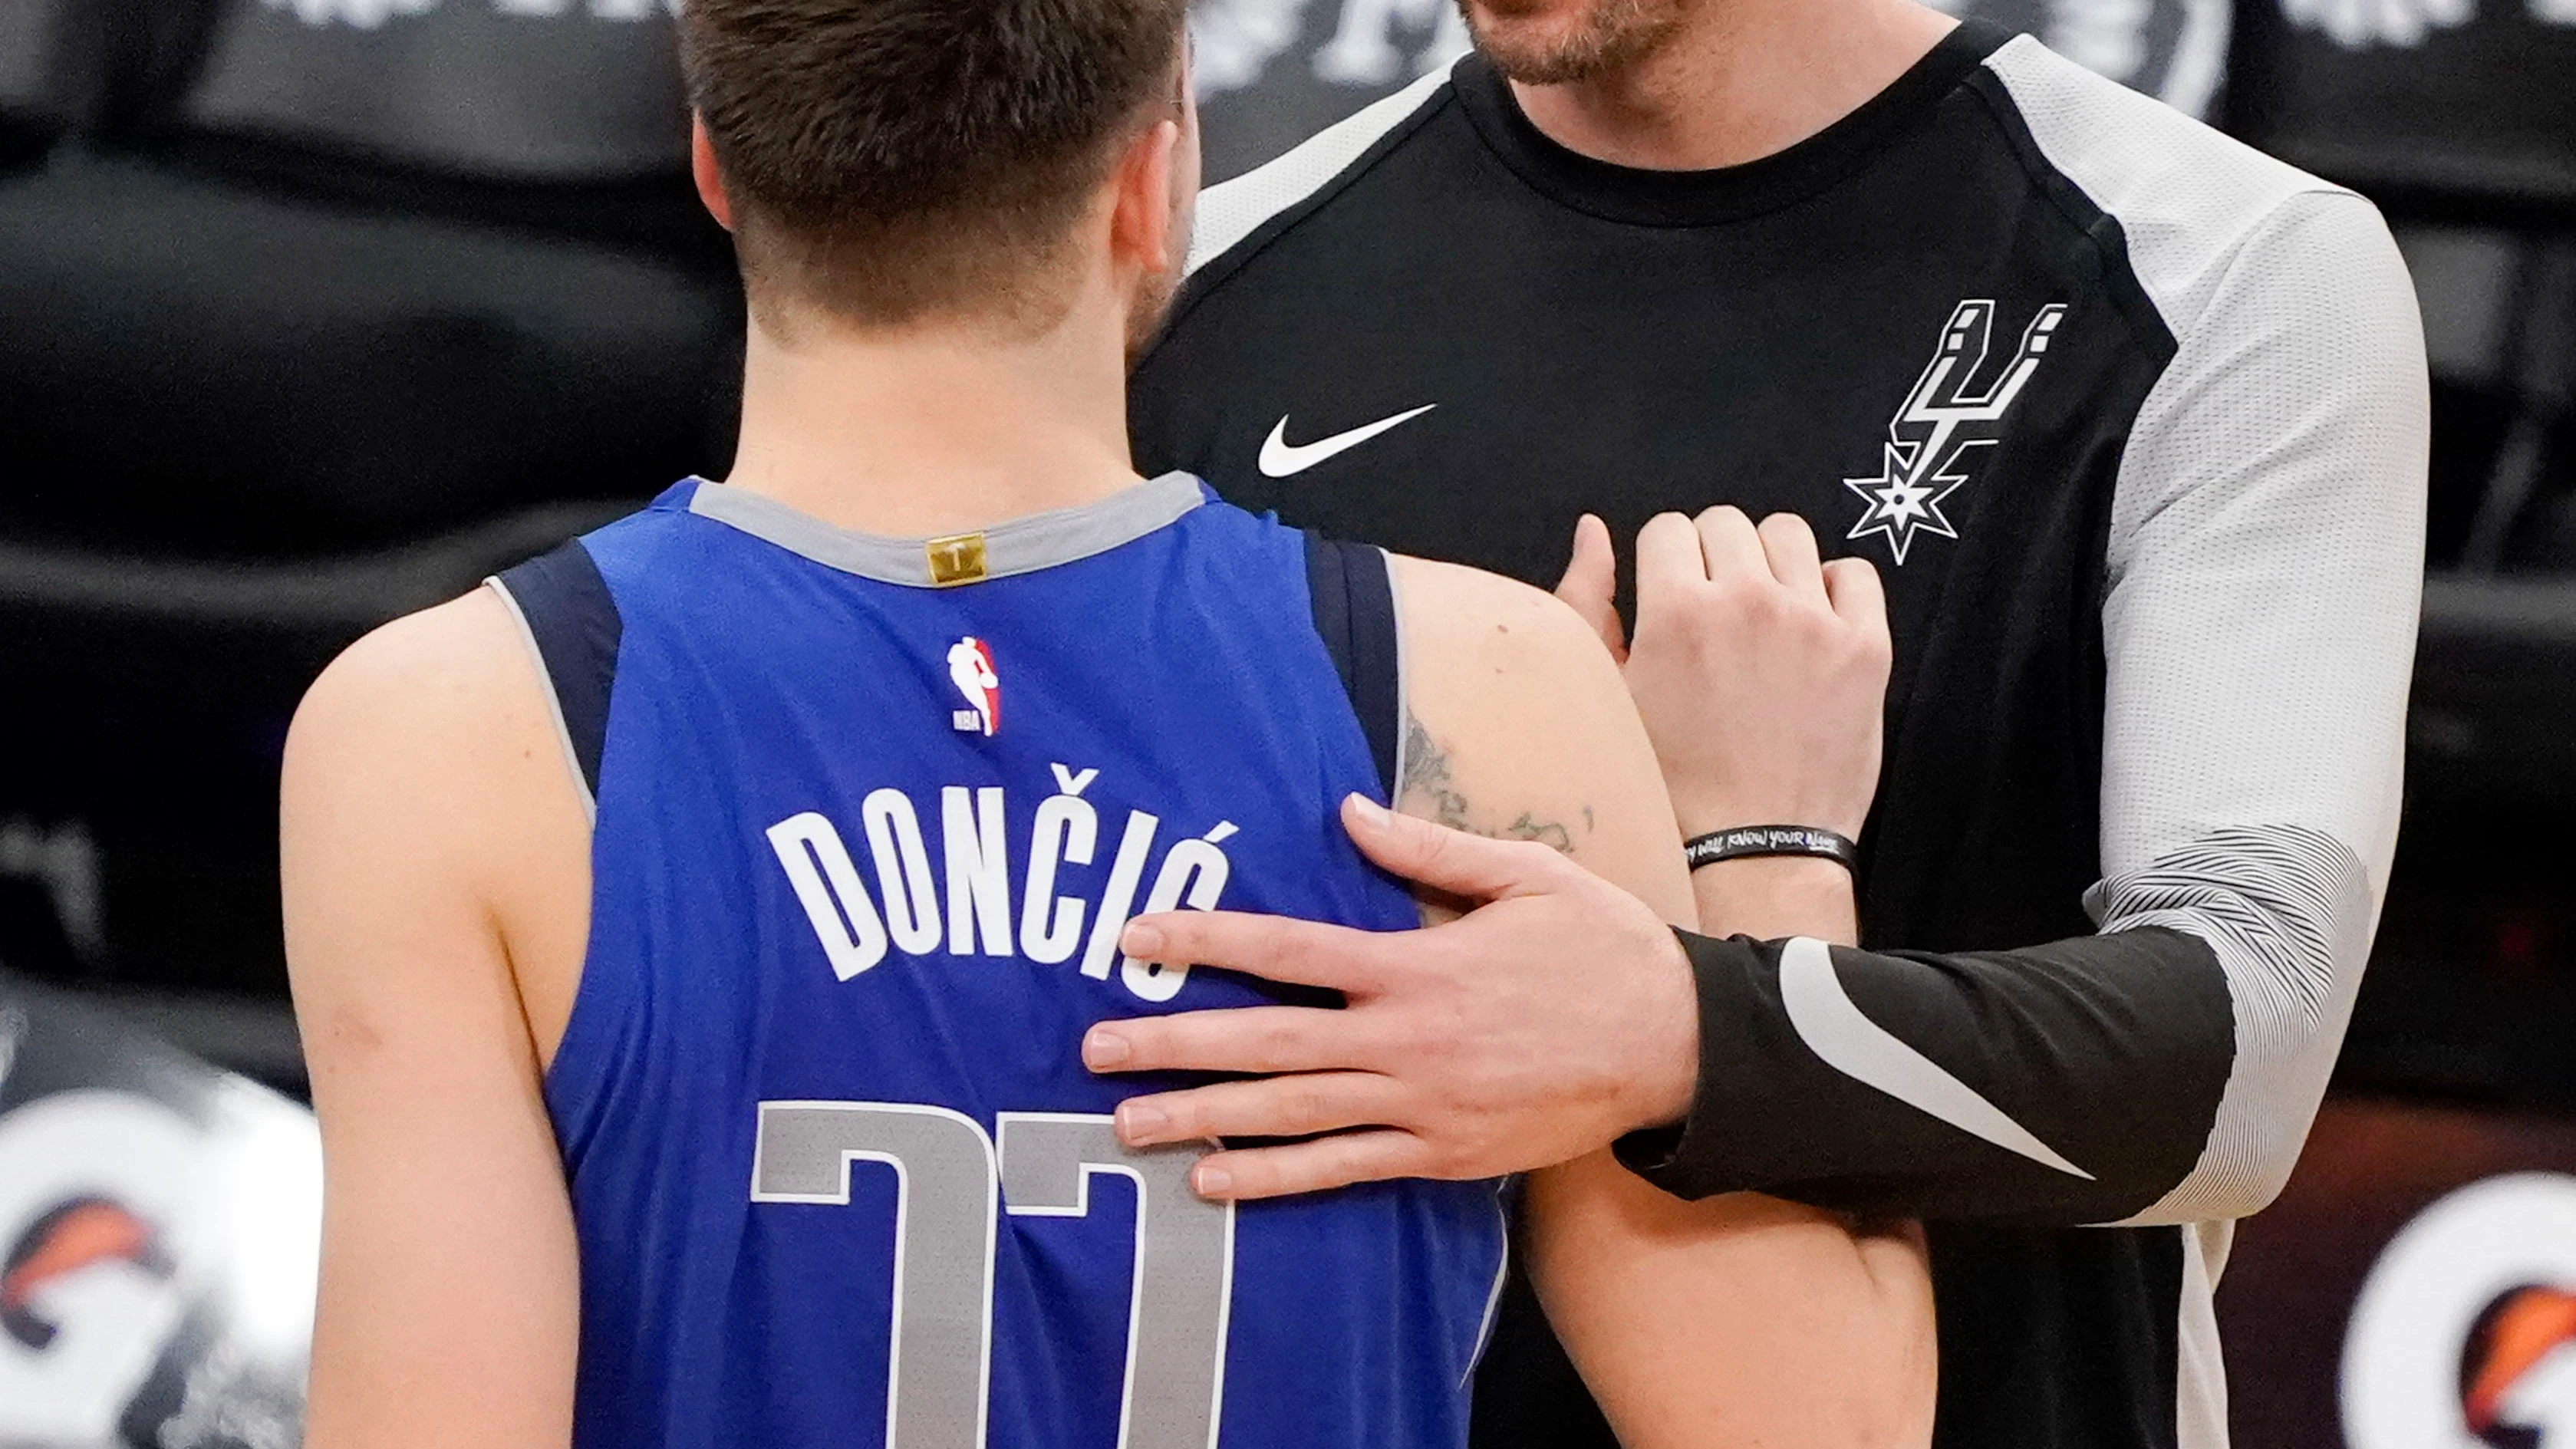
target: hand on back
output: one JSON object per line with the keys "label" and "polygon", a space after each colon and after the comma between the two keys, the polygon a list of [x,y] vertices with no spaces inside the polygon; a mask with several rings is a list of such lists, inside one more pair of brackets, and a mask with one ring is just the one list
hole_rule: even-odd
{"label": "hand on back", "polygon": [[1578,525],[1573,559],[1556,593],[1594,625],[1622,668],[1654,747],[1685,835],[1765,824],[1817,826],[1858,838],[1878,784],[1891,645],[1884,594],[1874,566],[1862,559],[1822,561],[1812,529],[1795,515],[1775,514],[1757,527],[1742,510],[1726,505],[1691,519],[1668,513],[1648,522],[1637,542],[1637,631],[1626,641],[1612,600],[1616,558],[1606,524],[1588,514]]}

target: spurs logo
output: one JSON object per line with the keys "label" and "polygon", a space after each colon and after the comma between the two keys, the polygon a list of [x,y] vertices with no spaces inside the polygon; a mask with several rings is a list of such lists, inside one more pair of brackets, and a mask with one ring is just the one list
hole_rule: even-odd
{"label": "spurs logo", "polygon": [[1965,469],[1971,451],[1999,442],[2001,423],[2038,368],[2067,309],[2064,304],[2045,305],[2027,327],[2012,362],[1981,392],[1974,385],[1988,358],[1996,302],[1982,299],[1961,301],[1943,330],[1936,354],[1891,422],[1878,475],[1842,480],[1868,507],[1846,538],[1883,534],[1898,566],[1904,563],[1912,541],[1922,533],[1956,540],[1958,534],[1940,505],[1970,478]]}

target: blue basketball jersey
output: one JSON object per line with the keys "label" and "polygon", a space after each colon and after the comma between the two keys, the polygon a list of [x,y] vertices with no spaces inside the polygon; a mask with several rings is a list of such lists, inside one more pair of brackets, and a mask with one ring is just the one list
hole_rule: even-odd
{"label": "blue basketball jersey", "polygon": [[1413,900],[1356,854],[1335,819],[1347,793],[1387,794],[1399,707],[1383,556],[1331,546],[1214,501],[1196,480],[1174,474],[1100,502],[948,540],[890,540],[836,529],[765,498],[700,480],[497,581],[547,668],[572,765],[594,797],[592,926],[575,1010],[545,1084],[579,1229],[582,1311],[575,1443],[589,1449],[845,1446],[893,1449],[1445,1449],[1465,1443],[1468,1381],[1498,1291],[1505,1243],[1495,1184],[1407,1181],[1237,1208],[1197,1199],[1187,1176],[1204,1147],[1129,1152],[1110,1128],[1117,1101],[1179,1080],[1095,1078],[1079,1062],[1079,1041],[1098,1020],[1290,1000],[1284,990],[1219,971],[1125,960],[1116,942],[1126,919],[1165,909],[1252,909],[1387,931],[1416,924]]}

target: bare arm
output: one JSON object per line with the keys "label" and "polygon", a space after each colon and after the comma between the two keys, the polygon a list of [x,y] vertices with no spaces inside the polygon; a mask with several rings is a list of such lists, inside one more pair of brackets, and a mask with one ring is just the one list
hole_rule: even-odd
{"label": "bare arm", "polygon": [[[1653,1189],[1600,1152],[1534,1174],[1526,1190],[1524,1232],[1532,1280],[1561,1339],[1628,1449],[1681,1449],[1734,1444],[1899,1445],[1928,1439],[1933,1395],[1934,1342],[1929,1277],[1918,1236],[1864,1232],[1837,1215],[1746,1193],[1688,1204]],[[1700,914],[1654,755],[1613,664],[1571,612],[1534,591],[1465,570],[1400,559],[1411,708],[1401,809],[1458,829],[1545,844],[1644,900],[1671,923],[1693,923]],[[1851,914],[1849,877],[1823,887],[1792,875],[1777,884],[1749,880],[1729,894],[1791,929],[1831,932]]]}
{"label": "bare arm", "polygon": [[587,887],[586,832],[529,666],[497,602],[482,593],[379,630],[336,662],[305,699],[288,740],[282,803],[283,868],[289,965],[324,1140],[326,1184],[323,1260],[306,1443],[316,1449],[566,1445],[570,1437],[578,1309],[577,1256],[565,1185],[541,1091],[540,1045],[560,1032],[559,1011],[539,1005],[551,1028],[532,1032],[512,952],[553,969],[560,988],[576,968]]}

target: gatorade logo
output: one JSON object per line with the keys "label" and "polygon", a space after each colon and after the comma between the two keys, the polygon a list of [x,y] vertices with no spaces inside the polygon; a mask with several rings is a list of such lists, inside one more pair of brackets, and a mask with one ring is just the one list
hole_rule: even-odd
{"label": "gatorade logo", "polygon": [[2471,1332],[2462,1367],[2462,1411],[2467,1427],[2484,1441],[2504,1449],[2569,1442],[2576,1427],[2576,1294],[2557,1287],[2530,1285],[2506,1292],[2481,1314]]}
{"label": "gatorade logo", "polygon": [[102,1197],[81,1197],[65,1203],[41,1215],[21,1237],[0,1269],[0,1330],[29,1350],[44,1350],[60,1334],[61,1326],[37,1307],[50,1290],[91,1269],[108,1264],[127,1264],[163,1281],[172,1275],[171,1265],[158,1248],[155,1229],[121,1204]]}
{"label": "gatorade logo", "polygon": [[200,1130],[163,1105],[126,1092],[82,1090],[48,1096],[0,1115],[0,1444],[107,1444],[178,1329],[186,1306],[173,1233],[202,1174]]}
{"label": "gatorade logo", "polygon": [[2576,1176],[2526,1172],[2478,1182],[2431,1205],[2395,1237],[2373,1269],[2356,1304],[2344,1349],[2341,1392],[2346,1441],[2356,1449],[2569,1449],[2576,1444]]}

